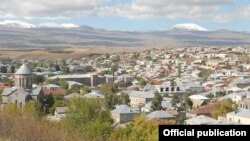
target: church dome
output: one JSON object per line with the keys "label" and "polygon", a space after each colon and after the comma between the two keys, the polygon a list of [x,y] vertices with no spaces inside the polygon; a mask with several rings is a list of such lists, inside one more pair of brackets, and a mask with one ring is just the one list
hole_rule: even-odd
{"label": "church dome", "polygon": [[15,74],[20,75],[32,74],[32,72],[30,68],[29,68],[27,64],[23,64],[16,72]]}

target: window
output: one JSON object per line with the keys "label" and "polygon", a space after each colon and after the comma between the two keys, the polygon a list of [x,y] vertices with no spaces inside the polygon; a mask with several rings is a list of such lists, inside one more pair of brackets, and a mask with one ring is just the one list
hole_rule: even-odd
{"label": "window", "polygon": [[177,87],[177,91],[180,91],[180,87]]}
{"label": "window", "polygon": [[166,87],[166,92],[170,91],[169,90],[169,87]]}
{"label": "window", "polygon": [[173,88],[172,86],[171,91],[174,91],[174,87]]}
{"label": "window", "polygon": [[160,92],[163,92],[165,90],[162,88],[160,88]]}

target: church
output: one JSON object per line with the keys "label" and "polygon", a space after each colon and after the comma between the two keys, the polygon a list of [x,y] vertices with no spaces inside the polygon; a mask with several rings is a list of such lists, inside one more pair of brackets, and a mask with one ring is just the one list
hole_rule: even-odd
{"label": "church", "polygon": [[40,87],[32,87],[32,72],[30,68],[29,68],[27,64],[24,64],[16,71],[15,76],[15,83],[14,87],[9,88],[5,88],[2,93],[2,100],[1,107],[3,107],[7,105],[8,104],[16,104],[16,106],[20,109],[22,109],[25,103],[29,102],[31,100],[36,100],[42,102],[44,97],[43,95],[42,88]]}

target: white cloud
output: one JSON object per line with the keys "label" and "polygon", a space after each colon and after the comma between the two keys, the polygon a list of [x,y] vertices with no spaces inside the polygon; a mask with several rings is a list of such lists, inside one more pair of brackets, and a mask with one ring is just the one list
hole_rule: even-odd
{"label": "white cloud", "polygon": [[[133,18],[140,19],[151,19],[155,18],[176,19],[181,18],[190,19],[197,19],[220,22],[226,22],[231,21],[237,19],[250,19],[250,6],[239,7],[233,5],[238,1],[234,0],[134,0],[130,3],[124,1],[126,0],[7,0],[2,0],[0,3],[0,18],[21,18],[25,19],[38,18],[48,19],[63,18],[71,18],[85,16],[113,16]],[[226,12],[220,9],[225,5],[229,5],[235,9],[231,12]]]}
{"label": "white cloud", "polygon": [[107,1],[108,0],[1,0],[0,3],[0,15],[3,17],[19,17],[17,18],[23,17],[21,18],[30,17],[36,17],[40,18],[47,17],[71,17],[85,15],[89,15],[93,14],[95,7],[96,7]]}

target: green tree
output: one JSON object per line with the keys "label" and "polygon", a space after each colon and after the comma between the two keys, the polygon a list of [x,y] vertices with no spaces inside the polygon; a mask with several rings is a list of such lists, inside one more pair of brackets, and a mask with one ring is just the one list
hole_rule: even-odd
{"label": "green tree", "polygon": [[89,86],[82,86],[80,89],[80,93],[82,94],[86,94],[91,92],[91,90]]}
{"label": "green tree", "polygon": [[70,101],[68,106],[69,108],[66,118],[63,119],[62,122],[64,129],[66,129],[69,133],[70,134],[81,133],[82,140],[90,140],[95,141],[100,140],[104,140],[104,141],[108,139],[112,128],[111,127],[112,122],[110,114],[110,113],[111,112],[104,108],[105,104],[102,100],[96,99],[83,99],[75,98]]}
{"label": "green tree", "polygon": [[153,111],[157,110],[161,110],[162,108],[161,104],[163,99],[163,98],[159,93],[155,93],[155,95],[153,99],[152,98],[152,102],[151,107]]}
{"label": "green tree", "polygon": [[0,90],[0,104],[2,101],[2,94],[3,90],[1,88]]}
{"label": "green tree", "polygon": [[113,94],[110,94],[105,96],[106,107],[109,109],[114,109],[115,108],[115,104],[116,106],[118,102],[118,98],[117,95]]}
{"label": "green tree", "polygon": [[181,69],[181,65],[179,63],[178,70],[178,77],[180,78],[182,72]]}
{"label": "green tree", "polygon": [[53,114],[54,114],[56,107],[62,107],[66,106],[66,103],[65,103],[63,95],[51,94],[48,96],[47,97],[47,102],[46,100],[47,104],[47,108],[46,113]]}
{"label": "green tree", "polygon": [[1,66],[0,68],[0,72],[3,73],[7,73],[7,67],[5,66]]}
{"label": "green tree", "polygon": [[114,63],[116,64],[112,64],[110,68],[111,68],[112,76],[113,74],[113,82],[114,80],[114,74],[118,69],[118,64]]}
{"label": "green tree", "polygon": [[67,64],[65,59],[63,59],[62,61],[61,59],[60,65],[63,67],[65,67]]}
{"label": "green tree", "polygon": [[13,85],[13,81],[8,79],[5,83],[5,85],[9,86],[10,87],[14,86]]}
{"label": "green tree", "polygon": [[110,54],[108,53],[105,54],[106,59],[108,59],[110,56]]}
{"label": "green tree", "polygon": [[94,71],[93,66],[86,66],[86,71],[89,72],[93,72]]}
{"label": "green tree", "polygon": [[44,82],[45,80],[45,79],[42,75],[38,75],[34,74],[32,76],[32,82],[36,84],[39,84]]}
{"label": "green tree", "polygon": [[55,69],[56,71],[60,71],[60,66],[59,65],[55,65]]}
{"label": "green tree", "polygon": [[135,118],[133,123],[129,124],[122,128],[122,127],[114,129],[114,130],[111,135],[111,140],[116,140],[120,141],[124,140],[135,141],[158,141],[158,128],[159,124],[175,124],[175,122],[173,121],[163,121],[149,120],[144,116],[139,116]]}
{"label": "green tree", "polygon": [[128,105],[130,101],[128,94],[122,93],[120,93],[122,94],[118,96],[118,103],[119,105],[124,104]]}
{"label": "green tree", "polygon": [[207,80],[210,75],[211,75],[213,71],[210,69],[201,69],[201,70],[198,75],[200,77],[204,79],[205,80]]}
{"label": "green tree", "polygon": [[39,102],[35,101],[30,101],[26,103],[25,103],[22,114],[25,116],[31,117],[36,120],[41,117],[41,104],[40,106]]}
{"label": "green tree", "polygon": [[180,104],[180,98],[178,96],[174,95],[171,100],[171,104],[174,105],[178,104],[179,102]]}
{"label": "green tree", "polygon": [[67,66],[63,67],[63,72],[67,74],[71,72],[70,71],[69,67],[65,67]]}
{"label": "green tree", "polygon": [[72,85],[71,87],[67,92],[67,94],[74,93],[80,93],[80,88],[82,88],[78,85]]}
{"label": "green tree", "polygon": [[146,83],[145,79],[141,78],[139,78],[137,79],[139,84],[141,87],[145,86],[147,82]]}
{"label": "green tree", "polygon": [[11,73],[15,73],[15,66],[12,65],[10,69],[11,71]]}
{"label": "green tree", "polygon": [[145,56],[144,60],[145,59],[147,61],[151,61],[152,60],[151,56]]}
{"label": "green tree", "polygon": [[68,89],[69,85],[68,87],[68,82],[66,80],[62,80],[62,79],[58,81],[58,85],[59,85],[64,89]]}
{"label": "green tree", "polygon": [[100,89],[100,90],[102,93],[107,95],[116,93],[118,90],[117,85],[113,84],[103,84]]}

